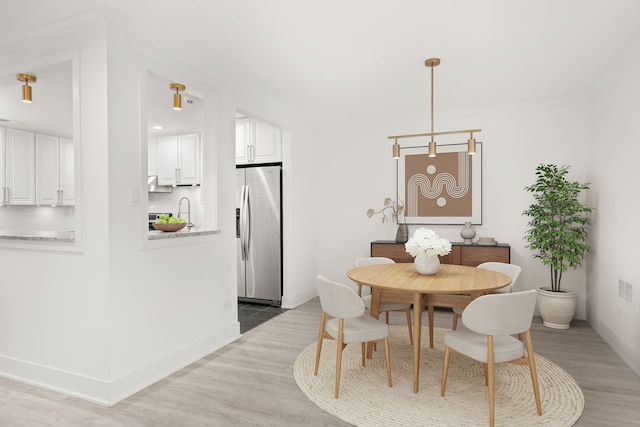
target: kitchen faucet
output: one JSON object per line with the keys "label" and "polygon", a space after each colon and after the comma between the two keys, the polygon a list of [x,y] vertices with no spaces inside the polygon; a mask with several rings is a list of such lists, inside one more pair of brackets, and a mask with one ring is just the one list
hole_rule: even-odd
{"label": "kitchen faucet", "polygon": [[185,200],[187,201],[188,214],[187,223],[187,227],[189,230],[195,225],[191,223],[190,214],[190,200],[185,196],[180,199],[179,203],[178,214],[178,218],[181,218],[181,209],[182,201]]}

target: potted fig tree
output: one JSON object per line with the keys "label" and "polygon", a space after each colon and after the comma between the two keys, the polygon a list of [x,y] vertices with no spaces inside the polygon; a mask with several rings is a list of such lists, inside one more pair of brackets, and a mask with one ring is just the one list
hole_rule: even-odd
{"label": "potted fig tree", "polygon": [[589,184],[568,180],[566,176],[569,169],[568,165],[559,166],[552,164],[539,164],[536,169],[536,182],[524,190],[533,194],[534,202],[522,213],[530,218],[525,236],[529,248],[535,252],[534,258],[541,260],[544,265],[549,266],[550,279],[549,286],[538,288],[538,307],[544,325],[552,328],[567,329],[575,313],[576,303],[576,295],[574,290],[562,290],[561,286],[563,275],[569,268],[575,269],[580,266],[586,255],[591,249],[588,242],[588,234],[591,221],[589,214],[593,210],[580,201],[581,191],[589,189]]}

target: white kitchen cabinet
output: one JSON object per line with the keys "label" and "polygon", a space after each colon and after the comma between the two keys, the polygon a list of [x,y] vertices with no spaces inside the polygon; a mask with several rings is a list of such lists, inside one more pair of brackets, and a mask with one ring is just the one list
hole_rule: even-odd
{"label": "white kitchen cabinet", "polygon": [[180,180],[177,184],[200,184],[200,134],[184,134],[178,136],[178,146],[179,176]]}
{"label": "white kitchen cabinet", "polygon": [[0,128],[0,187],[1,191],[0,196],[0,205],[7,203],[6,196],[6,188],[5,181],[6,177],[5,158],[5,128]]}
{"label": "white kitchen cabinet", "polygon": [[263,122],[250,118],[241,118],[236,120],[236,164],[263,163],[279,162],[282,160],[281,147],[282,133],[280,129]]}
{"label": "white kitchen cabinet", "polygon": [[60,166],[60,176],[59,180],[60,190],[60,200],[63,205],[75,205],[75,145],[73,139],[64,138],[60,138],[59,150]]}
{"label": "white kitchen cabinet", "polygon": [[12,129],[5,129],[5,183],[3,188],[4,198],[7,204],[18,205],[28,205],[35,204],[35,133]]}
{"label": "white kitchen cabinet", "polygon": [[157,169],[158,161],[158,150],[157,139],[154,135],[154,137],[148,137],[148,176],[158,175],[158,167]]}
{"label": "white kitchen cabinet", "polygon": [[250,162],[249,148],[252,144],[251,137],[252,132],[250,128],[252,119],[248,118],[243,118],[239,119],[236,119],[236,164],[245,164]]}
{"label": "white kitchen cabinet", "polygon": [[175,135],[166,135],[157,137],[157,167],[158,183],[161,185],[196,185],[200,184],[200,133],[186,133]]}
{"label": "white kitchen cabinet", "polygon": [[75,201],[74,160],[74,147],[73,140],[49,135],[35,134],[36,152],[36,204],[63,205],[73,205]]}
{"label": "white kitchen cabinet", "polygon": [[37,134],[35,138],[36,144],[36,204],[47,204],[54,205],[60,203],[59,190],[59,172],[60,168],[59,161],[59,138],[48,135]]}

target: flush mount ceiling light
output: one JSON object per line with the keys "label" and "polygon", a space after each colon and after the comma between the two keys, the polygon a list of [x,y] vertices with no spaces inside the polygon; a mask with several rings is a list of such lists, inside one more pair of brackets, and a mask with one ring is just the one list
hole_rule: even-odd
{"label": "flush mount ceiling light", "polygon": [[22,87],[22,102],[27,103],[32,103],[32,89],[30,85],[29,87],[29,82],[36,82],[36,77],[32,75],[26,74],[16,74],[17,79],[25,84]]}
{"label": "flush mount ceiling light", "polygon": [[437,145],[433,137],[437,135],[460,134],[464,134],[468,133],[470,136],[467,142],[467,153],[470,155],[476,154],[476,141],[473,136],[474,133],[481,132],[481,129],[475,129],[455,131],[434,132],[434,68],[440,64],[440,58],[430,58],[425,61],[425,66],[431,68],[431,133],[389,136],[388,139],[396,140],[393,146],[393,159],[400,159],[400,146],[398,143],[398,139],[407,138],[426,137],[430,137],[430,141],[428,147],[428,157],[436,157]]}
{"label": "flush mount ceiling light", "polygon": [[179,92],[185,90],[185,85],[177,83],[171,83],[170,85],[170,89],[175,91],[175,93],[173,99],[173,109],[176,110],[181,110],[182,108],[182,98]]}

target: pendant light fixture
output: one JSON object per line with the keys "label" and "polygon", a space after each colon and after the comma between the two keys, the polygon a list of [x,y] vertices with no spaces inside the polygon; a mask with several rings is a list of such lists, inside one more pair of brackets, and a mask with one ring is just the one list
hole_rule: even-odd
{"label": "pendant light fixture", "polygon": [[397,160],[398,159],[400,158],[400,146],[398,143],[396,138],[394,145],[393,146],[393,158]]}
{"label": "pendant light fixture", "polygon": [[396,140],[393,146],[393,159],[400,159],[400,147],[398,143],[398,139],[406,138],[425,137],[431,137],[428,146],[428,157],[437,157],[437,144],[433,137],[437,135],[458,134],[470,133],[470,136],[467,142],[467,154],[472,155],[476,153],[476,141],[473,136],[473,133],[481,132],[481,129],[475,129],[455,131],[434,132],[434,68],[440,64],[440,58],[430,58],[425,61],[425,66],[431,68],[431,133],[389,136],[388,139]]}
{"label": "pendant light fixture", "polygon": [[434,83],[434,68],[440,64],[440,58],[430,58],[425,61],[425,66],[432,68],[431,69],[431,139],[429,143],[428,152],[428,157],[436,157],[436,143],[434,140]]}
{"label": "pendant light fixture", "polygon": [[470,137],[467,142],[468,145],[467,152],[468,155],[475,155],[476,153],[476,141],[474,137],[473,139],[473,132],[471,132]]}
{"label": "pendant light fixture", "polygon": [[170,85],[170,89],[175,91],[175,93],[173,97],[173,109],[176,110],[181,110],[182,108],[182,98],[179,92],[184,90],[186,89],[185,85],[177,83],[171,83]]}
{"label": "pendant light fixture", "polygon": [[19,81],[24,82],[24,84],[22,87],[22,102],[27,103],[32,103],[32,88],[29,84],[29,82],[36,82],[36,77],[32,75],[28,74],[23,74],[21,73],[16,76]]}

